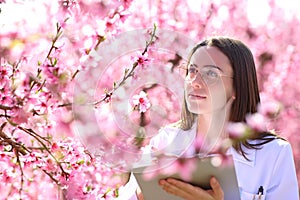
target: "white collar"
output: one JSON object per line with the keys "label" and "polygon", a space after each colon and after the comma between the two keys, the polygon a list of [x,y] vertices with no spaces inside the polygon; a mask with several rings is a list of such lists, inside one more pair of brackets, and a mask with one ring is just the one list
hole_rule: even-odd
{"label": "white collar", "polygon": [[253,167],[255,166],[256,154],[257,149],[249,149],[243,146],[242,147],[242,148],[245,153],[247,154],[245,154],[248,159],[248,160],[242,155],[236,151],[232,146],[228,151],[229,154],[232,154],[234,161],[240,162],[242,163],[250,166]]}

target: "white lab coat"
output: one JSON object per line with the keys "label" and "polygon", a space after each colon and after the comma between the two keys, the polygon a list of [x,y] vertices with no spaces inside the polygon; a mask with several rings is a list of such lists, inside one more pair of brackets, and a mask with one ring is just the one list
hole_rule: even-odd
{"label": "white lab coat", "polygon": [[[280,139],[276,139],[262,146],[262,148],[257,150],[243,148],[247,153],[247,157],[249,161],[239,154],[232,148],[228,151],[233,155],[234,163],[241,196],[241,200],[248,200],[259,199],[256,195],[260,186],[263,186],[264,190],[261,200],[299,200],[299,195],[298,186],[295,168],[291,146],[288,142]],[[189,151],[189,147],[194,140],[196,131],[195,126],[194,125],[190,131],[183,131],[177,128],[172,127],[162,128],[159,133],[159,134],[152,138],[149,147],[157,149],[164,149],[164,152],[180,155],[184,151]],[[131,176],[130,181],[122,190],[126,190],[128,195],[130,189],[133,192],[137,184],[133,176]],[[131,197],[119,198],[125,200],[129,199],[131,200],[136,199],[135,195],[129,195]]]}
{"label": "white lab coat", "polygon": [[253,199],[253,196],[257,193],[260,186],[264,187],[264,193],[261,199],[274,200],[299,200],[299,195],[298,186],[295,168],[291,146],[288,142],[280,139],[276,139],[264,145],[262,149],[256,150],[245,149],[247,153],[247,158],[251,161],[247,161],[243,156],[239,154],[232,148],[231,151],[233,156],[239,188],[240,188],[241,199],[244,200]]}

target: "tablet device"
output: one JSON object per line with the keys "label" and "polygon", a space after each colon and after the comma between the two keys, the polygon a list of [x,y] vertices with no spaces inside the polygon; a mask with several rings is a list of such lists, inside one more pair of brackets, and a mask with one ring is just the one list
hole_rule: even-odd
{"label": "tablet device", "polygon": [[[181,173],[176,173],[168,175],[164,175],[160,174],[150,179],[149,178],[145,178],[145,174],[149,168],[149,166],[145,166],[134,169],[133,173],[140,187],[143,194],[145,200],[180,200],[181,198],[175,196],[167,193],[158,185],[159,179],[165,179],[169,177],[179,179],[192,184],[193,185],[202,187],[204,189],[209,189],[210,187],[209,181],[212,176],[216,177],[220,184],[224,192],[224,200],[240,200],[240,195],[232,155],[226,155],[226,163],[221,165],[222,159],[223,159],[221,155],[214,155],[205,157],[181,158],[179,159],[195,159],[196,169],[192,171],[192,176],[191,180],[186,180],[179,175]],[[170,164],[171,166],[174,162]]]}

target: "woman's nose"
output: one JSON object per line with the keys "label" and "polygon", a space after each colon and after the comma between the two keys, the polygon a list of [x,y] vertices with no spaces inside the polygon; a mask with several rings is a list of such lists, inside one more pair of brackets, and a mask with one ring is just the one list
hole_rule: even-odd
{"label": "woman's nose", "polygon": [[195,88],[201,88],[205,86],[206,85],[203,79],[199,73],[198,73],[194,79],[192,80],[191,81],[191,85]]}

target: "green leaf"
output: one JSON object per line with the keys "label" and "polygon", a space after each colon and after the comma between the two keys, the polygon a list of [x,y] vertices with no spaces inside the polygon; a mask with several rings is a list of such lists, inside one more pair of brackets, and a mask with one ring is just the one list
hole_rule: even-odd
{"label": "green leaf", "polygon": [[54,60],[53,66],[55,66],[57,63],[57,59],[55,57]]}
{"label": "green leaf", "polygon": [[114,192],[115,196],[118,197],[119,197],[119,189],[117,187]]}
{"label": "green leaf", "polygon": [[83,160],[79,160],[81,161],[77,161],[77,164],[81,165],[84,164],[85,161]]}

